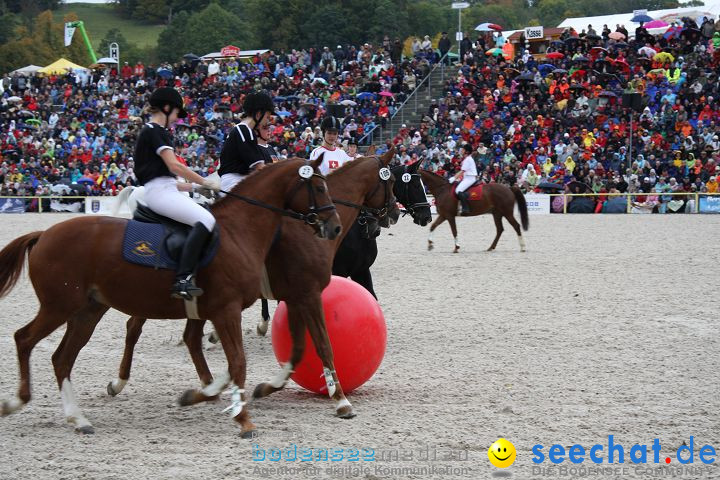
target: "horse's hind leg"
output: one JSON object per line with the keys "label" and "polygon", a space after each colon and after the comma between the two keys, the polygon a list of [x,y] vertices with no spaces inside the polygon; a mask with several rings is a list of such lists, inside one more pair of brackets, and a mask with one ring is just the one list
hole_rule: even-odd
{"label": "horse's hind leg", "polygon": [[263,298],[261,301],[261,312],[262,320],[258,324],[256,328],[257,334],[261,336],[265,336],[267,332],[270,317],[269,312],[269,307],[268,300]]}
{"label": "horse's hind leg", "polygon": [[455,245],[453,253],[458,253],[460,248],[457,232],[457,229],[455,217],[449,217],[448,220],[450,226],[454,241],[454,245]]}
{"label": "horse's hind leg", "polygon": [[64,338],[52,357],[57,382],[60,389],[63,406],[67,421],[73,425],[78,433],[90,434],[94,433],[94,429],[88,420],[83,415],[78,404],[70,379],[70,374],[77,356],[82,348],[86,345],[93,333],[97,324],[109,307],[92,301],[89,305],[71,317],[68,323]]}
{"label": "horse's hind leg", "polygon": [[517,235],[520,246],[521,252],[526,252],[526,247],[524,238],[522,235],[522,231],[520,226],[511,211],[510,213],[505,215],[506,220],[508,221],[515,231]]}
{"label": "horse's hind leg", "polygon": [[51,311],[47,308],[41,306],[40,310],[32,321],[17,331],[14,336],[17,350],[20,376],[20,383],[17,398],[2,402],[0,406],[0,416],[8,415],[20,409],[31,400],[30,356],[33,349],[38,342],[49,335],[67,320],[67,315]]}
{"label": "horse's hind leg", "polygon": [[132,363],[134,348],[138,341],[142,333],[142,329],[147,319],[134,316],[127,320],[126,327],[125,347],[119,370],[118,378],[110,382],[107,386],[107,393],[111,396],[116,396],[121,392],[129,380]]}
{"label": "horse's hind leg", "polygon": [[429,251],[433,249],[434,248],[433,239],[432,241],[434,231],[445,219],[442,215],[438,215],[438,216],[431,226],[428,238],[428,249]]}
{"label": "horse's hind leg", "polygon": [[502,233],[503,233],[504,228],[502,224],[502,215],[493,210],[493,217],[496,228],[496,236],[490,247],[489,246],[488,251],[491,251],[495,249]]}

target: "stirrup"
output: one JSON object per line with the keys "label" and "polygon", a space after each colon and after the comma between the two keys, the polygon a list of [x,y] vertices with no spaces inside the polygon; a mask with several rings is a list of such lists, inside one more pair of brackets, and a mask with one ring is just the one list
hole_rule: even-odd
{"label": "stirrup", "polygon": [[194,275],[189,275],[188,277],[176,281],[172,288],[171,297],[179,299],[190,300],[194,297],[200,296],[204,293],[202,289],[194,284]]}

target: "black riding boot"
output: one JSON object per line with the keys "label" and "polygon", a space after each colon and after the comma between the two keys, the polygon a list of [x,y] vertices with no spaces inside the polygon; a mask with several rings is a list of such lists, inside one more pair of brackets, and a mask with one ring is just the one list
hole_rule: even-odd
{"label": "black riding boot", "polygon": [[461,203],[462,209],[461,214],[466,214],[470,213],[470,208],[468,200],[468,193],[466,192],[461,192],[456,194]]}
{"label": "black riding boot", "polygon": [[205,245],[211,234],[202,223],[199,222],[194,225],[187,238],[180,259],[177,271],[175,282],[172,288],[171,297],[178,298],[189,300],[203,294],[203,290],[195,285],[195,272]]}

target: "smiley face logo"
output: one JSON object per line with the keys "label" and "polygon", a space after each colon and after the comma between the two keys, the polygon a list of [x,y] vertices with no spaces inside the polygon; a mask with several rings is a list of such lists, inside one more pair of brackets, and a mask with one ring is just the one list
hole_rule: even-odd
{"label": "smiley face logo", "polygon": [[500,438],[491,445],[488,451],[488,456],[491,463],[498,468],[506,468],[513,464],[516,458],[516,450],[513,444],[504,438]]}

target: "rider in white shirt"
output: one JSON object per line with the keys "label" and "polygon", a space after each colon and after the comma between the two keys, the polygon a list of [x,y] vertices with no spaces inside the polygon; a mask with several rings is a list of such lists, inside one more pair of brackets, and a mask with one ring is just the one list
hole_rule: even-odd
{"label": "rider in white shirt", "polygon": [[462,214],[466,214],[470,212],[467,189],[477,181],[477,167],[474,159],[472,156],[472,144],[466,143],[462,146],[461,151],[465,156],[465,157],[461,165],[461,179],[456,189],[456,194],[462,205]]}
{"label": "rider in white shirt", "polygon": [[320,172],[325,175],[338,168],[348,161],[353,159],[337,146],[338,134],[340,127],[340,123],[338,119],[332,116],[326,116],[321,123],[321,128],[323,136],[323,141],[322,145],[316,148],[310,153],[310,161],[317,159],[324,152],[323,160],[319,168]]}

